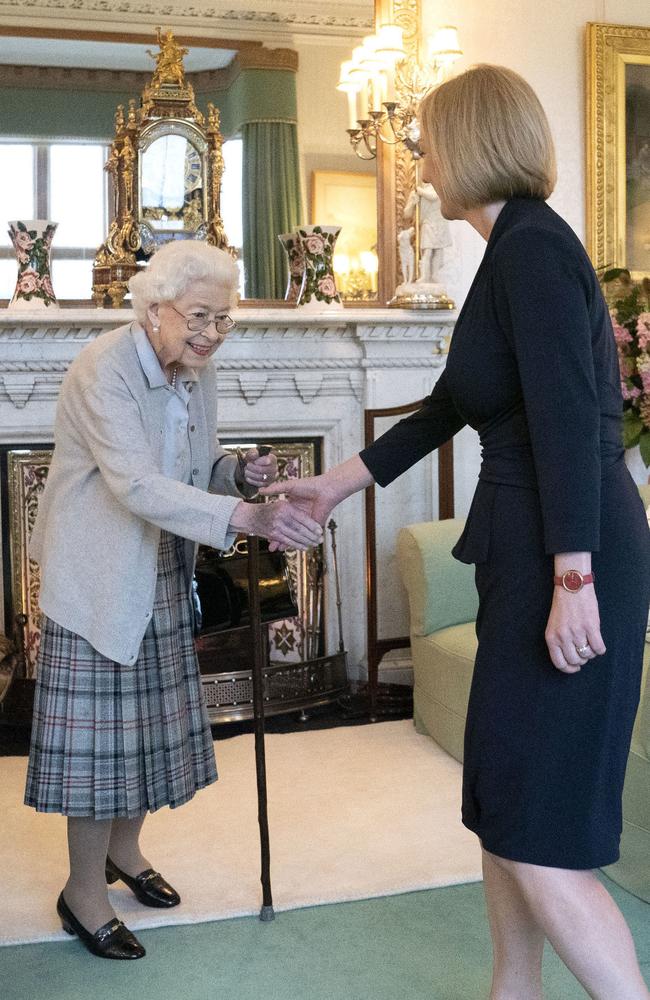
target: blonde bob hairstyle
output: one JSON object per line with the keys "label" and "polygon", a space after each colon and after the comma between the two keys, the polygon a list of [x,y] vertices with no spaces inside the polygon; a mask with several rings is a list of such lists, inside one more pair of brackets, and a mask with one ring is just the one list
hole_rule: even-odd
{"label": "blonde bob hairstyle", "polygon": [[436,167],[438,194],[447,205],[465,209],[515,197],[547,199],[553,190],[557,179],[555,149],[546,114],[530,85],[518,74],[508,68],[483,64],[443,83],[426,95],[421,103],[418,117],[423,138]]}
{"label": "blonde bob hairstyle", "polygon": [[166,243],[155,252],[145,269],[132,277],[129,282],[133,308],[138,322],[144,324],[149,306],[157,303],[172,302],[182,296],[194,280],[207,280],[212,282],[228,295],[228,308],[233,308],[237,303],[238,295],[239,271],[236,263],[228,252],[200,241],[190,240],[179,240]]}

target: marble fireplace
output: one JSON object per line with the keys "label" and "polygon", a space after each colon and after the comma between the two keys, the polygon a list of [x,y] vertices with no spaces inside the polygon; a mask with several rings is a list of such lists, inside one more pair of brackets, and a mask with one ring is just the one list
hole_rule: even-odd
{"label": "marble fireplace", "polygon": [[[242,308],[236,313],[237,326],[217,355],[220,395],[218,431],[222,439],[252,441],[316,441],[321,468],[325,470],[363,447],[363,409],[402,405],[425,396],[444,368],[446,347],[456,314],[364,308],[317,313],[285,308]],[[0,312],[0,444],[27,448],[50,443],[58,388],[69,364],[84,345],[101,334],[132,319],[130,310],[62,309],[55,312]],[[407,634],[406,602],[393,564],[394,539],[400,524],[437,517],[437,463],[428,458],[377,497],[380,619],[385,636]],[[342,504],[335,513],[343,606],[343,629],[350,677],[363,677],[365,670],[365,608],[364,527],[362,499],[359,495]],[[460,435],[455,454],[457,513],[464,514],[479,463],[474,437]],[[326,650],[336,650],[338,643],[333,573],[324,573]],[[2,552],[5,565],[10,553]]]}

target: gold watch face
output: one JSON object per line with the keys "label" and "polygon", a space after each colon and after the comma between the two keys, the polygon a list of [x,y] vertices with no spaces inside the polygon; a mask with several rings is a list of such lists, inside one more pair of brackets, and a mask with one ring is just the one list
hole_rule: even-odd
{"label": "gold watch face", "polygon": [[569,570],[564,573],[562,577],[562,582],[564,589],[570,592],[575,593],[582,589],[583,585],[583,576],[578,570]]}

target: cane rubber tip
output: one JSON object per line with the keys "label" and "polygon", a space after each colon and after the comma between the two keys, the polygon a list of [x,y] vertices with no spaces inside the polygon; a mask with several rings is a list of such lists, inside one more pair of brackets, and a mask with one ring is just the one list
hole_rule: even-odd
{"label": "cane rubber tip", "polygon": [[275,919],[275,915],[274,910],[272,905],[269,906],[265,905],[261,907],[260,916],[260,920],[263,922],[270,922]]}

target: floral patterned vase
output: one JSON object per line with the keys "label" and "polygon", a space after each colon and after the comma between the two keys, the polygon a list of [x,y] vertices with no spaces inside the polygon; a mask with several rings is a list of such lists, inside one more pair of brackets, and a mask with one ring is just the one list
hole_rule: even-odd
{"label": "floral patterned vase", "polygon": [[309,307],[313,310],[343,309],[343,305],[337,289],[333,268],[333,257],[334,247],[341,227],[312,225],[299,227],[296,231],[302,245],[305,262],[305,279],[301,295],[297,304],[302,307]]}
{"label": "floral patterned vase", "polygon": [[297,303],[300,297],[305,279],[305,260],[301,242],[296,232],[278,235],[278,237],[288,257],[289,277],[285,294],[285,301],[289,303]]}
{"label": "floral patterned vase", "polygon": [[50,270],[50,253],[52,240],[58,224],[47,220],[9,221],[9,235],[14,247],[18,262],[18,276],[14,294],[8,308],[15,310],[35,310],[47,307],[59,309],[52,285]]}

